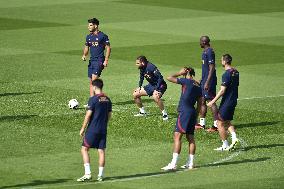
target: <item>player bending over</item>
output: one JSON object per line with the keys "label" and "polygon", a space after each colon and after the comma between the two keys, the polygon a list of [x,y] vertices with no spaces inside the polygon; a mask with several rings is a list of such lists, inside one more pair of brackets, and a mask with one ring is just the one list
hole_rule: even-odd
{"label": "player bending over", "polygon": [[[178,116],[175,127],[173,137],[174,141],[172,161],[166,166],[160,169],[167,170],[175,170],[177,165],[178,158],[181,151],[181,141],[183,134],[185,134],[188,142],[188,159],[185,165],[181,166],[181,168],[188,169],[193,169],[195,163],[193,163],[196,147],[194,137],[194,133],[197,116],[199,109],[201,105],[201,98],[202,94],[201,89],[198,82],[193,79],[193,76],[195,76],[195,72],[193,68],[188,67],[182,69],[177,73],[167,77],[167,80],[174,83],[182,85],[180,99],[178,107]],[[197,111],[194,106],[197,101]],[[177,78],[180,76],[184,76],[184,78]]]}
{"label": "player bending over", "polygon": [[[224,54],[221,59],[221,63],[225,70],[224,74],[222,76],[222,82],[220,91],[218,93],[214,99],[207,104],[210,108],[222,95],[222,98],[219,109],[218,116],[218,122],[217,120],[219,134],[221,139],[223,143],[221,147],[215,149],[215,150],[222,151],[230,150],[234,148],[235,146],[239,141],[236,136],[235,128],[234,127],[231,122],[231,120],[233,120],[234,111],[237,104],[238,95],[239,77],[239,73],[236,69],[231,66],[232,58],[229,54]],[[232,143],[230,146],[228,145],[226,128],[224,127],[227,127],[231,134],[232,138]]]}
{"label": "player bending over", "polygon": [[[145,56],[138,56],[136,60],[136,65],[140,71],[140,77],[139,86],[138,88],[134,90],[133,94],[134,100],[138,107],[140,111],[134,116],[146,116],[146,112],[144,108],[142,103],[141,96],[152,96],[154,100],[157,104],[162,112],[162,117],[163,121],[168,120],[168,115],[164,107],[163,101],[161,99],[162,95],[163,95],[167,88],[167,85],[163,78],[163,77],[157,67],[153,64],[149,62]],[[143,87],[142,86],[144,78],[149,82],[149,84]]]}
{"label": "player bending over", "polygon": [[82,145],[81,152],[83,159],[84,164],[85,172],[84,176],[76,180],[79,182],[83,182],[91,179],[90,159],[89,154],[89,148],[96,148],[98,152],[99,158],[99,171],[97,179],[99,181],[103,181],[103,174],[105,163],[105,153],[107,133],[107,128],[108,122],[111,116],[112,109],[112,105],[111,101],[102,91],[103,86],[103,82],[101,79],[97,79],[92,82],[94,96],[89,98],[88,106],[85,117],[82,127],[80,131],[80,136],[83,137],[83,141]]}

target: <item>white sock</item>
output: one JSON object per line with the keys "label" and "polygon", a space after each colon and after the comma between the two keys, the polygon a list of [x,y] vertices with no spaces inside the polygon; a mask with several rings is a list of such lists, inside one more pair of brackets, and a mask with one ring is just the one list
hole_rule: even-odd
{"label": "white sock", "polygon": [[144,107],[140,107],[142,108],[139,108],[140,112],[141,113],[145,113],[145,111]]}
{"label": "white sock", "polygon": [[194,155],[190,154],[189,153],[188,158],[187,165],[192,166],[193,165]]}
{"label": "white sock", "polygon": [[206,122],[205,118],[200,118],[200,124],[201,126],[205,126]]}
{"label": "white sock", "polygon": [[178,160],[179,154],[177,153],[173,153],[173,157],[171,163],[171,165],[176,165]]}
{"label": "white sock", "polygon": [[165,109],[162,111],[163,116],[164,115],[167,115],[167,113]]}
{"label": "white sock", "polygon": [[85,171],[85,175],[90,175],[91,174],[90,165],[89,163],[85,163],[84,165]]}
{"label": "white sock", "polygon": [[233,132],[231,134],[232,141],[236,140],[237,139],[236,134],[237,133]]}
{"label": "white sock", "polygon": [[101,177],[103,176],[104,168],[105,167],[99,167],[99,172],[98,176]]}
{"label": "white sock", "polygon": [[216,127],[218,127],[217,124],[217,120],[215,120],[214,123],[214,127],[218,128]]}
{"label": "white sock", "polygon": [[222,140],[223,144],[222,146],[223,148],[227,148],[229,145],[227,140]]}

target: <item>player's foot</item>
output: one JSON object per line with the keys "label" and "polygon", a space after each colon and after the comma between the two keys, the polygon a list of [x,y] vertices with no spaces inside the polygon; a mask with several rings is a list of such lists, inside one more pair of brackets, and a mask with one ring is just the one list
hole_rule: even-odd
{"label": "player's foot", "polygon": [[97,181],[101,182],[102,180],[103,182],[103,177],[102,176],[98,176],[97,179]]}
{"label": "player's foot", "polygon": [[91,178],[92,178],[90,174],[87,174],[81,177],[82,178],[77,179],[77,182],[83,182],[91,180]]}
{"label": "player's foot", "polygon": [[176,170],[176,165],[172,165],[170,162],[167,166],[160,168],[163,170],[167,171],[172,170]]}
{"label": "player's foot", "polygon": [[236,138],[236,139],[232,141],[232,143],[228,148],[229,151],[234,150],[236,146],[239,142],[239,139]]}
{"label": "player's foot", "polygon": [[165,113],[162,117],[163,121],[167,121],[168,119],[168,115],[166,114]]}
{"label": "player's foot", "polygon": [[214,126],[213,126],[205,131],[210,132],[214,132],[218,131],[218,128]]}
{"label": "player's foot", "polygon": [[195,130],[201,129],[205,129],[205,126],[199,125],[201,124],[196,124],[195,126]]}
{"label": "player's foot", "polygon": [[86,109],[89,107],[87,103],[86,105],[84,105],[82,106]]}
{"label": "player's foot", "polygon": [[194,165],[190,165],[186,164],[181,166],[182,169],[186,169],[190,170],[194,169]]}
{"label": "player's foot", "polygon": [[144,113],[138,112],[140,113],[133,115],[136,117],[141,117],[146,116],[146,113]]}
{"label": "player's foot", "polygon": [[228,151],[229,149],[228,145],[227,147],[226,147],[223,146],[219,147],[213,150],[218,151]]}

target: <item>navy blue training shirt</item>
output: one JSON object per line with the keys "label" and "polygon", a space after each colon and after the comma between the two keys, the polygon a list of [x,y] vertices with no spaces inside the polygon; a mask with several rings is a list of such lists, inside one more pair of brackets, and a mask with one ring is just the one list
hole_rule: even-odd
{"label": "navy blue training shirt", "polygon": [[90,55],[91,55],[90,59],[93,60],[97,58],[101,58],[104,57],[104,53],[105,47],[106,45],[110,45],[109,39],[107,35],[100,31],[96,34],[90,33],[91,34],[87,35],[85,45],[89,47],[90,47]]}
{"label": "navy blue training shirt", "polygon": [[92,97],[90,97],[88,104],[88,110],[90,110],[92,111],[92,115],[87,128],[86,132],[90,132],[98,134],[107,134],[107,133],[108,113],[112,111],[112,105],[111,101],[108,97],[103,94],[99,94]]}
{"label": "navy blue training shirt", "polygon": [[[206,49],[205,49],[202,54],[202,82],[201,80],[202,85],[204,85],[208,77],[209,71],[209,66],[210,64],[214,64],[215,66],[215,55],[214,50],[210,47]],[[217,81],[216,70],[214,70],[209,85],[217,85]]]}
{"label": "navy blue training shirt", "polygon": [[202,93],[201,88],[197,82],[191,79],[183,78],[177,78],[177,83],[182,85],[182,89],[179,103],[178,110],[179,111],[183,111],[190,110],[194,109],[195,104],[198,99],[198,98],[202,96]]}
{"label": "navy blue training shirt", "polygon": [[152,86],[156,86],[156,89],[158,89],[161,85],[165,83],[163,77],[157,67],[153,64],[149,62],[148,62],[146,66],[140,69],[140,76],[139,87],[141,87],[143,83],[144,78],[146,78],[146,79]]}
{"label": "navy blue training shirt", "polygon": [[239,73],[236,69],[232,68],[227,70],[226,70],[222,76],[222,83],[221,85],[226,87],[225,93],[224,94],[222,98],[221,105],[223,104],[232,105],[236,105],[237,103],[238,95],[239,77]]}

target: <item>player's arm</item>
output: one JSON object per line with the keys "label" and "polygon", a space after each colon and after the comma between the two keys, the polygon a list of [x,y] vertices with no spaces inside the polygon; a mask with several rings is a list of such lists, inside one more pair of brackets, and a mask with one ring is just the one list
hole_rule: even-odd
{"label": "player's arm", "polygon": [[110,120],[112,116],[112,112],[110,111],[108,114],[108,122]]}
{"label": "player's arm", "polygon": [[89,123],[92,113],[92,110],[87,110],[86,113],[82,126],[80,132],[80,136],[82,136],[83,137],[85,129],[86,128],[88,123]]}
{"label": "player's arm", "polygon": [[179,84],[178,83],[178,79],[176,79],[180,76],[188,74],[187,73],[187,72],[186,68],[182,68],[180,71],[167,77],[167,80],[173,83]]}
{"label": "player's arm", "polygon": [[140,71],[140,75],[139,86],[140,90],[143,84],[144,78],[144,70],[141,69]]}
{"label": "player's arm", "polygon": [[226,90],[226,86],[222,85],[221,86],[221,87],[219,91],[213,100],[210,101],[210,102],[206,105],[210,107],[222,96],[223,96]]}
{"label": "player's arm", "polygon": [[82,60],[85,61],[86,61],[86,57],[87,57],[89,51],[89,47],[87,46],[85,46],[83,50]]}
{"label": "player's arm", "polygon": [[104,63],[103,63],[105,67],[107,67],[109,58],[111,53],[111,49],[110,44],[109,44],[105,46],[106,51],[105,55],[105,59]]}
{"label": "player's arm", "polygon": [[154,73],[155,77],[159,78],[158,79],[157,83],[156,90],[158,90],[164,80],[163,77],[158,69],[155,69],[153,73]]}
{"label": "player's arm", "polygon": [[214,73],[215,68],[215,64],[209,64],[209,70],[208,77],[205,83],[205,87],[204,85],[206,91],[207,89],[208,91],[210,81],[211,81],[213,73]]}

